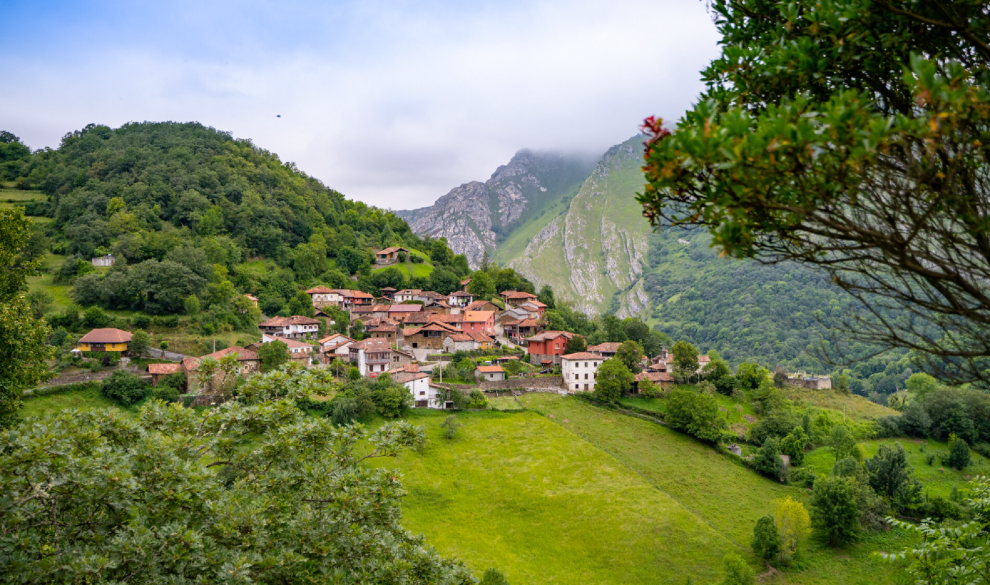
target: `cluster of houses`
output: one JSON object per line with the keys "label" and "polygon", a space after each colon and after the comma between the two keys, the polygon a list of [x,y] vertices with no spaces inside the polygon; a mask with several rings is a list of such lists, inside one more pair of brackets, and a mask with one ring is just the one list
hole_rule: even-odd
{"label": "cluster of houses", "polygon": [[[546,329],[545,306],[531,292],[505,291],[500,294],[502,305],[475,297],[467,291],[470,280],[464,280],[461,289],[447,295],[416,289],[396,290],[384,287],[378,297],[364,292],[318,286],[307,290],[318,316],[330,317],[323,310],[331,306],[347,312],[352,323],[361,322],[367,337],[359,341],[337,332],[320,338],[321,320],[305,316],[273,317],[259,324],[263,339],[243,347],[231,347],[200,357],[186,357],[179,363],[149,365],[149,371],[155,384],[163,377],[180,372],[185,373],[190,390],[198,389],[198,370],[203,359],[236,355],[238,375],[249,375],[260,370],[262,344],[280,341],[287,346],[291,360],[305,367],[344,363],[357,368],[361,376],[374,378],[386,373],[409,389],[419,407],[443,408],[442,389],[431,383],[429,373],[419,371],[419,362],[429,361],[431,353],[484,350],[508,343],[526,348],[525,359],[545,372],[560,367],[564,389],[569,392],[594,391],[598,366],[617,353],[619,343],[601,343],[579,353],[567,353],[567,345],[577,334]],[[118,329],[95,329],[82,338],[76,351],[126,351],[132,334]],[[647,380],[661,387],[674,383],[667,366],[667,351],[643,363],[643,371],[636,376],[637,385]],[[475,370],[476,379],[488,382],[506,379],[501,363],[517,356],[505,356]],[[378,253],[379,261],[393,262],[402,248],[389,248]]]}

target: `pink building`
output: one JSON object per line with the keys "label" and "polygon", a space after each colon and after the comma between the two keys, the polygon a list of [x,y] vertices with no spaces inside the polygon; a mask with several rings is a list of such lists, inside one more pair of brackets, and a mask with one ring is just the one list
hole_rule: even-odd
{"label": "pink building", "polygon": [[465,311],[462,326],[462,332],[480,332],[490,336],[494,336],[495,312],[491,311]]}

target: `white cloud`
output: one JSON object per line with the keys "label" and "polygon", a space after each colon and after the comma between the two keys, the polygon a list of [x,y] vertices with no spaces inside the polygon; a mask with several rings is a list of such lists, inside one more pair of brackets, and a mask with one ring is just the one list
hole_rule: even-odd
{"label": "white cloud", "polygon": [[168,46],[109,46],[86,50],[57,62],[24,55],[3,55],[3,78],[14,81],[0,95],[0,127],[16,132],[32,147],[56,146],[61,135],[91,122],[113,125],[142,120],[195,120],[248,138],[351,197],[388,208],[424,207],[462,181],[483,180],[519,148],[552,148],[602,151],[634,134],[641,119],[651,113],[675,120],[702,90],[698,72],[716,55],[717,34],[701,2],[547,2],[497,9],[491,7],[453,16],[392,10],[382,4],[362,5],[343,19],[335,12],[319,23],[331,38],[298,39],[287,48],[263,35],[244,39],[231,30],[231,53],[170,51]]}

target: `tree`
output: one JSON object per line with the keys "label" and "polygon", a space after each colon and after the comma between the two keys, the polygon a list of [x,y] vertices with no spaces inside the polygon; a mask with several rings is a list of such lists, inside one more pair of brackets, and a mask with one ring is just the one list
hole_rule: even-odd
{"label": "tree", "polygon": [[476,271],[470,275],[471,281],[468,286],[468,291],[478,299],[491,299],[496,295],[496,291],[494,283],[491,276],[486,271]]}
{"label": "tree", "polygon": [[199,300],[196,295],[191,295],[185,299],[184,304],[185,313],[190,316],[194,317],[198,315],[201,309],[201,305]]}
{"label": "tree", "polygon": [[[357,426],[336,427],[329,419],[309,417],[294,404],[325,382],[316,371],[286,377],[281,372],[254,376],[245,384],[244,400],[203,412],[154,401],[144,407],[137,418],[110,410],[67,411],[45,417],[31,426],[0,434],[0,490],[9,496],[1,505],[7,529],[19,535],[17,541],[0,542],[0,574],[16,574],[22,583],[74,583],[98,580],[124,582],[138,574],[140,582],[195,582],[280,583],[329,580],[371,584],[389,582],[466,585],[475,581],[463,565],[440,555],[399,524],[402,486],[393,470],[366,462],[396,455],[423,442],[423,430],[403,422],[389,423],[372,432]],[[231,522],[236,518],[236,531],[217,530]],[[57,518],[57,524],[36,522],[38,517]],[[93,559],[115,559],[94,568]],[[271,398],[277,392],[287,393],[283,399]],[[31,454],[51,450],[44,458]]]}
{"label": "tree", "polygon": [[753,462],[755,469],[766,476],[779,480],[783,480],[784,468],[781,458],[780,440],[772,436],[765,439]]}
{"label": "tree", "polygon": [[594,395],[597,400],[604,402],[617,402],[625,392],[629,390],[634,379],[633,375],[623,363],[615,357],[604,361],[599,367],[595,376],[595,386]]}
{"label": "tree", "polygon": [[587,344],[586,340],[583,336],[575,334],[567,340],[565,347],[566,354],[579,353],[587,351]]}
{"label": "tree", "polygon": [[[795,261],[820,269],[862,303],[864,311],[854,313],[846,327],[858,341],[914,350],[923,362],[957,381],[988,380],[990,301],[983,285],[990,277],[990,262],[984,239],[990,206],[987,69],[990,60],[984,4],[951,5],[926,0],[906,7],[887,1],[840,0],[827,9],[843,18],[826,23],[824,12],[814,8],[780,11],[776,5],[733,0],[712,4],[723,40],[723,53],[702,73],[709,88],[672,134],[657,120],[647,119],[646,188],[638,199],[653,224],[707,226],[717,249],[733,257],[751,257],[766,262]],[[894,311],[904,319],[887,318]]]}
{"label": "tree", "polygon": [[827,476],[816,479],[813,489],[812,505],[812,530],[817,537],[830,546],[837,546],[854,542],[858,536],[860,514],[856,501],[855,479],[836,476]]}
{"label": "tree", "polygon": [[430,288],[439,293],[445,295],[452,293],[461,289],[460,281],[460,277],[447,267],[437,266],[433,270],[430,276]]}
{"label": "tree", "polygon": [[555,300],[554,292],[550,285],[543,285],[537,295],[538,300],[542,303],[546,305],[548,309],[554,309],[556,305]]}
{"label": "tree", "polygon": [[448,245],[446,238],[440,238],[432,242],[430,249],[430,259],[435,266],[450,265],[453,259],[453,255]]}
{"label": "tree", "polygon": [[100,393],[105,397],[120,403],[125,406],[129,406],[142,400],[147,394],[148,390],[147,386],[143,380],[137,376],[121,370],[116,370],[108,377],[101,382],[100,389]]}
{"label": "tree", "polygon": [[290,357],[287,344],[282,341],[277,340],[267,343],[262,343],[257,352],[261,361],[261,371],[266,372],[275,371],[289,361]]}
{"label": "tree", "polygon": [[289,300],[288,304],[290,312],[294,315],[306,316],[311,318],[315,316],[315,308],[312,302],[312,298],[308,294],[303,291],[299,291],[291,298]]}
{"label": "tree", "polygon": [[456,435],[457,432],[462,425],[458,420],[456,416],[448,415],[440,425],[444,430],[444,434],[447,439],[453,439]]}
{"label": "tree", "polygon": [[714,350],[709,352],[710,362],[706,364],[702,370],[702,375],[704,379],[712,383],[720,394],[731,396],[737,385],[737,380],[733,375],[728,363],[720,357],[718,353]]}
{"label": "tree", "polygon": [[622,362],[628,370],[634,374],[639,373],[642,369],[643,348],[637,341],[629,340],[622,343],[619,347],[616,353],[615,358]]}
{"label": "tree", "polygon": [[791,465],[796,466],[800,466],[804,460],[804,451],[809,442],[809,438],[807,434],[801,426],[796,426],[781,442],[781,451],[790,458]]}
{"label": "tree", "polygon": [[787,384],[788,380],[788,374],[786,369],[782,367],[777,367],[774,372],[773,379],[774,385],[778,388],[783,388]]}
{"label": "tree", "polygon": [[969,466],[971,461],[970,450],[965,440],[958,438],[953,438],[949,444],[949,455],[945,462],[949,466],[955,469],[960,470],[964,469]]}
{"label": "tree", "polygon": [[789,554],[796,552],[799,541],[807,537],[810,532],[810,517],[803,504],[794,500],[789,496],[783,499],[774,501],[774,520],[779,532],[783,551]]}
{"label": "tree", "polygon": [[754,528],[753,541],[752,539],[751,546],[755,555],[764,562],[768,562],[779,555],[782,547],[781,539],[774,518],[769,515],[765,515],[758,520]]}
{"label": "tree", "polygon": [[832,450],[836,462],[847,457],[851,456],[857,459],[861,456],[856,440],[847,427],[843,425],[837,425],[832,430],[828,439],[828,445]]}
{"label": "tree", "polygon": [[685,381],[694,376],[698,369],[698,353],[696,348],[691,344],[683,340],[679,340],[673,346],[671,352],[674,358],[673,369],[673,374],[680,380]]}
{"label": "tree", "polygon": [[736,376],[741,386],[747,389],[757,389],[767,377],[768,371],[757,364],[746,362],[742,362],[737,369]]}
{"label": "tree", "polygon": [[718,409],[716,398],[687,390],[677,389],[670,393],[667,402],[666,421],[671,428],[682,431],[704,441],[715,443],[719,441],[727,424]]}
{"label": "tree", "polygon": [[16,420],[16,412],[21,406],[20,397],[25,389],[51,377],[47,360],[54,356],[55,348],[44,344],[51,332],[46,323],[34,317],[24,293],[27,289],[26,277],[36,273],[38,263],[19,260],[18,255],[30,235],[30,220],[25,218],[23,208],[17,207],[13,209],[0,209],[0,429],[9,426]]}
{"label": "tree", "polygon": [[128,346],[128,350],[131,355],[139,357],[147,352],[150,346],[150,336],[143,330],[139,329],[133,333],[132,338]]}
{"label": "tree", "polygon": [[737,555],[730,553],[724,557],[724,563],[725,577],[720,585],[753,585],[755,581],[753,570]]}
{"label": "tree", "polygon": [[899,443],[894,445],[881,444],[876,455],[866,460],[864,464],[869,476],[869,484],[876,493],[891,500],[912,481],[912,468],[907,462],[905,449]]}
{"label": "tree", "polygon": [[905,382],[905,387],[916,395],[916,398],[920,398],[932,392],[938,390],[938,381],[933,377],[924,373],[914,373],[909,376]]}

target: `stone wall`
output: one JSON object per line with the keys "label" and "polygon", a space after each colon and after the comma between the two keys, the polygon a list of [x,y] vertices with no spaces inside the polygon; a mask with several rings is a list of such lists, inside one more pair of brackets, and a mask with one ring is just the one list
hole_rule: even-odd
{"label": "stone wall", "polygon": [[452,384],[446,385],[458,390],[467,391],[478,389],[484,391],[508,390],[512,389],[519,390],[544,389],[563,389],[563,380],[561,376],[549,376],[547,377],[537,377],[515,378],[499,381],[484,381],[474,385]]}

